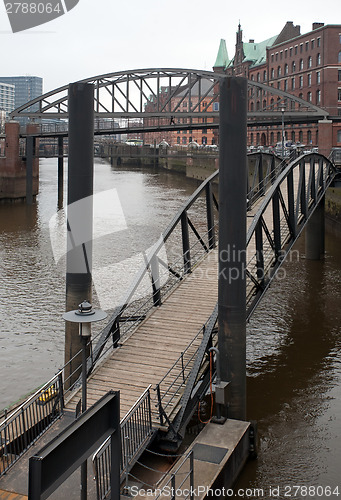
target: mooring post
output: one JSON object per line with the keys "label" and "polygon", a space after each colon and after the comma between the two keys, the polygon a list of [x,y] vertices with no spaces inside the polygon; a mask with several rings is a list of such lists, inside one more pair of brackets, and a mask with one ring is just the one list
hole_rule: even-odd
{"label": "mooring post", "polygon": [[34,147],[34,140],[35,142],[34,136],[28,135],[26,139],[26,205],[32,205],[33,201],[33,169]]}
{"label": "mooring post", "polygon": [[[69,111],[69,142],[67,220],[67,247],[66,270],[66,311],[78,309],[79,304],[85,300],[91,303],[92,297],[92,235],[93,213],[93,153],[94,131],[94,89],[92,84],[74,83],[69,85],[68,107]],[[69,362],[78,352],[79,354],[69,365],[64,378],[70,377],[68,386],[72,384],[80,374],[82,357],[81,356],[82,344],[77,323],[66,322],[65,337],[65,363]]]}
{"label": "mooring post", "polygon": [[247,131],[246,119],[247,115],[247,79],[239,77],[222,77],[220,84],[219,168],[219,270],[218,293],[218,347],[220,354],[222,381],[229,382],[227,417],[242,420],[246,420],[246,255],[246,202],[247,180],[247,145],[246,141]]}
{"label": "mooring post", "polygon": [[307,223],[305,235],[305,245],[306,259],[313,260],[319,260],[324,253],[325,249],[324,241],[325,237],[325,198],[323,197],[315,209],[308,222]]}

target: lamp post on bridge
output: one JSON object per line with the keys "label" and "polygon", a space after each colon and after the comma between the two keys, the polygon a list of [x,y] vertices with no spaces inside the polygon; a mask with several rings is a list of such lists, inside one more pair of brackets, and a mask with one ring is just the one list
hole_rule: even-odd
{"label": "lamp post on bridge", "polygon": [[[79,333],[82,345],[82,414],[87,410],[87,389],[86,385],[87,377],[87,345],[91,336],[91,323],[105,319],[107,317],[107,313],[99,309],[96,310],[92,309],[92,305],[88,302],[84,300],[79,306],[80,307],[76,310],[69,311],[63,314],[63,319],[70,322],[79,324]],[[81,500],[87,500],[87,461],[84,461],[81,465]]]}

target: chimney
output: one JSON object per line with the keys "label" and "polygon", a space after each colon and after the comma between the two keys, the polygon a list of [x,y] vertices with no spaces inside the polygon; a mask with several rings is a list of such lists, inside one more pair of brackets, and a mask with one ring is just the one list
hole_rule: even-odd
{"label": "chimney", "polygon": [[324,26],[324,23],[314,22],[312,25],[312,30],[315,30]]}

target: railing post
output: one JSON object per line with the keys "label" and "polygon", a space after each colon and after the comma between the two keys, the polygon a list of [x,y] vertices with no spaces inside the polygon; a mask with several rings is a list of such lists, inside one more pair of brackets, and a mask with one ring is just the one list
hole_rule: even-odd
{"label": "railing post", "polygon": [[164,425],[164,421],[162,413],[162,406],[161,399],[160,386],[158,383],[156,387],[158,401],[159,415],[160,421],[160,425],[162,426]]}
{"label": "railing post", "polygon": [[296,227],[295,208],[294,193],[293,174],[293,170],[291,170],[288,175],[287,178],[287,182],[288,202],[288,206],[289,218],[290,228],[293,238],[297,237],[296,236]]}
{"label": "railing post", "polygon": [[24,449],[28,448],[27,447],[27,443],[26,426],[25,417],[24,408],[22,408],[21,411],[22,427],[23,437]]}
{"label": "railing post", "polygon": [[171,476],[171,500],[176,500],[176,486],[175,479],[175,475],[174,472]]}
{"label": "railing post", "polygon": [[259,222],[255,230],[256,248],[256,254],[257,276],[263,286],[265,276],[264,275],[264,265],[263,244],[262,231],[262,227],[260,223]]}
{"label": "railing post", "polygon": [[280,218],[279,195],[278,191],[276,188],[272,201],[273,216],[274,238],[275,253],[276,261],[278,257],[281,249],[281,235]]}
{"label": "railing post", "polygon": [[64,392],[63,381],[62,372],[60,372],[58,376],[59,383],[59,387],[60,401],[61,413],[63,413],[64,409]]}
{"label": "railing post", "polygon": [[213,204],[212,187],[210,181],[206,186],[206,199],[207,217],[208,239],[208,245],[209,249],[213,249],[216,245],[215,238],[214,221]]}
{"label": "railing post", "polygon": [[61,208],[63,204],[63,198],[64,178],[64,170],[63,143],[63,136],[59,136],[58,139],[58,207]]}
{"label": "railing post", "polygon": [[271,165],[270,169],[271,173],[271,184],[273,184],[275,182],[276,176],[275,156],[273,154],[271,160]]}
{"label": "railing post", "polygon": [[190,499],[193,500],[194,500],[194,462],[193,449],[190,453]]}
{"label": "railing post", "polygon": [[188,212],[184,211],[181,216],[181,220],[182,240],[183,249],[184,269],[184,273],[186,274],[191,272],[191,263],[190,248],[189,235],[188,220],[187,213]]}

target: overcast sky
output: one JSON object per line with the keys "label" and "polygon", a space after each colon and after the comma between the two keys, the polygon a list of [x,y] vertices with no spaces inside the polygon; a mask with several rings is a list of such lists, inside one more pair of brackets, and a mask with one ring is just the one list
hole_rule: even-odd
{"label": "overcast sky", "polygon": [[266,0],[262,2],[217,0],[211,2],[202,0],[80,0],[71,11],[55,20],[36,28],[15,34],[12,33],[3,1],[0,6],[0,43],[1,65],[0,76],[34,75],[44,78],[44,92],[77,80],[101,74],[130,69],[165,67],[175,68],[212,69],[221,38],[226,39],[229,56],[234,56],[235,34],[240,20],[243,31],[243,38],[245,42],[252,38],[258,42],[278,34],[287,20],[301,26],[301,34],[311,30],[312,22],[323,22],[327,24],[341,24],[341,0],[312,0],[307,1],[291,0],[277,2]]}

